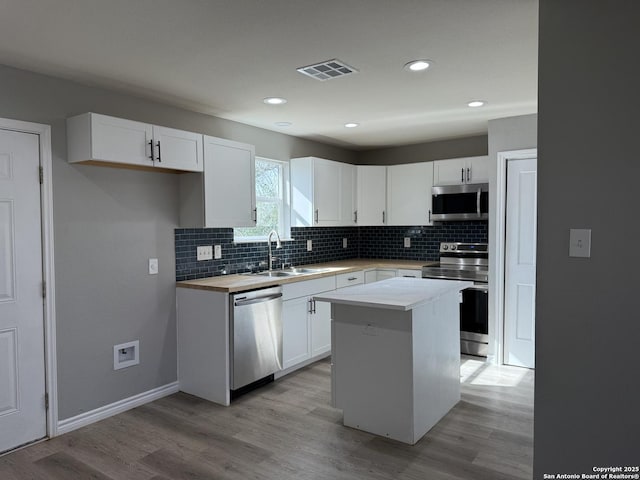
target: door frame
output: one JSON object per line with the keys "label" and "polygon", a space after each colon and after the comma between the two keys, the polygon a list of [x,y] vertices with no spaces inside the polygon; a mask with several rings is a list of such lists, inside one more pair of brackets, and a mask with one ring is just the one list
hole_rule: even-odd
{"label": "door frame", "polygon": [[48,125],[3,118],[0,118],[0,129],[39,135],[40,164],[43,174],[43,180],[40,186],[41,212],[43,279],[46,285],[46,293],[43,306],[44,325],[45,373],[45,391],[48,395],[48,408],[46,412],[46,429],[48,437],[53,437],[57,435],[58,412],[57,401],[56,321],[55,314],[55,289],[54,256],[53,208],[52,191],[52,166],[51,127]]}
{"label": "door frame", "polygon": [[507,171],[508,161],[537,158],[537,148],[506,151],[497,152],[497,174],[495,190],[496,202],[496,214],[493,220],[495,224],[496,240],[493,252],[490,256],[490,270],[494,279],[492,288],[490,285],[490,295],[493,290],[493,300],[495,335],[494,340],[496,348],[496,359],[499,364],[505,364],[504,338],[505,324],[504,312],[505,308],[505,273],[506,219],[506,203]]}

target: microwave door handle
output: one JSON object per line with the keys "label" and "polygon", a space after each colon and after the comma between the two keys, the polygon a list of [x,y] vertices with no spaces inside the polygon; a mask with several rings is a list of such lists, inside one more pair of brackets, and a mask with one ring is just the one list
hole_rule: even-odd
{"label": "microwave door handle", "polygon": [[477,192],[477,206],[476,204],[477,210],[477,214],[480,219],[481,215],[481,188],[479,188]]}

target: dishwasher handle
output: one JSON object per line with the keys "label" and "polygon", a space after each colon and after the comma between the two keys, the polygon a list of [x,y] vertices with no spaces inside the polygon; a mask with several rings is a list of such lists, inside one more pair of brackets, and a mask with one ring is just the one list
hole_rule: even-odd
{"label": "dishwasher handle", "polygon": [[259,297],[252,298],[247,300],[246,297],[240,297],[234,300],[234,306],[243,306],[267,302],[281,297],[284,295],[281,293],[274,293],[276,294],[267,295]]}

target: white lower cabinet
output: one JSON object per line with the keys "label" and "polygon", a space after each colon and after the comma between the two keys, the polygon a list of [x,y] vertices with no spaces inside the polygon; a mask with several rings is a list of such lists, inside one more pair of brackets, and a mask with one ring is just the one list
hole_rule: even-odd
{"label": "white lower cabinet", "polygon": [[417,269],[398,269],[397,274],[397,276],[403,277],[418,278],[422,278],[422,271]]}
{"label": "white lower cabinet", "polygon": [[335,276],[321,278],[283,285],[283,306],[282,310],[283,330],[283,369],[286,373],[307,364],[310,360],[329,355],[331,347],[331,319],[330,304],[323,302],[314,302],[312,296],[329,291],[335,290],[336,284]]}
{"label": "white lower cabinet", "polygon": [[374,270],[369,270],[365,272],[365,276],[364,283],[370,283],[398,276],[397,269],[376,269]]}
{"label": "white lower cabinet", "polygon": [[287,369],[310,358],[311,356],[309,341],[310,332],[307,318],[310,310],[310,298],[303,297],[283,302],[282,314],[283,342],[283,369]]}

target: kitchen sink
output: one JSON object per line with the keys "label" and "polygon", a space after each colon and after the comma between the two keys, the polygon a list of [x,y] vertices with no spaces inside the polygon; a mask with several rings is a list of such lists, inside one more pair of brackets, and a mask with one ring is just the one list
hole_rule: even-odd
{"label": "kitchen sink", "polygon": [[303,275],[308,274],[318,273],[328,270],[326,269],[304,268],[297,268],[293,267],[288,269],[282,270],[265,271],[252,273],[244,273],[244,275],[248,275],[268,277],[287,277]]}

